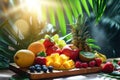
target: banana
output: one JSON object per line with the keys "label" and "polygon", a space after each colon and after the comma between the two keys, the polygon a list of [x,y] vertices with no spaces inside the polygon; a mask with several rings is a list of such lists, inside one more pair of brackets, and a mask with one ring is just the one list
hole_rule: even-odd
{"label": "banana", "polygon": [[106,62],[107,58],[105,55],[96,51],[95,50],[95,54],[96,58],[99,58],[103,61],[101,62]]}

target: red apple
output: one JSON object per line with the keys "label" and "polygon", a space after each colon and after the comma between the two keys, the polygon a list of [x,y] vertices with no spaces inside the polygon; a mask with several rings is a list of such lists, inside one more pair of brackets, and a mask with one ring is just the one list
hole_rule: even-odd
{"label": "red apple", "polygon": [[64,46],[61,53],[67,55],[65,56],[71,57],[69,58],[75,61],[78,59],[79,53],[79,49],[72,44],[68,44],[70,45],[66,45],[65,48]]}
{"label": "red apple", "polygon": [[54,45],[55,46],[51,46],[46,49],[46,52],[47,56],[51,55],[53,53],[57,53],[61,54],[61,49],[58,47]]}

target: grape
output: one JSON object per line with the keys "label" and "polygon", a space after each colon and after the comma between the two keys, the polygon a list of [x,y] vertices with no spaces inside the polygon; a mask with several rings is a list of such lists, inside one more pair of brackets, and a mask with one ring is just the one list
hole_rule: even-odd
{"label": "grape", "polygon": [[47,33],[44,38],[47,39],[45,38],[50,38],[50,37]]}
{"label": "grape", "polygon": [[57,34],[56,34],[52,37],[55,43],[57,43],[59,39],[59,35]]}
{"label": "grape", "polygon": [[60,40],[59,38],[58,45],[61,49],[62,48],[66,45],[66,42],[64,40]]}

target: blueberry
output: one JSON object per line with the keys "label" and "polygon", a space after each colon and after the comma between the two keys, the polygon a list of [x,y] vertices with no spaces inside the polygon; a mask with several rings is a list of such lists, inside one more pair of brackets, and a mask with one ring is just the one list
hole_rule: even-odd
{"label": "blueberry", "polygon": [[29,68],[30,72],[34,72],[35,71],[35,67],[34,66],[30,66]]}
{"label": "blueberry", "polygon": [[41,72],[41,68],[39,67],[37,67],[36,70],[37,72]]}
{"label": "blueberry", "polygon": [[46,69],[46,65],[42,65],[41,67],[43,70],[44,66]]}
{"label": "blueberry", "polygon": [[44,73],[47,73],[48,68],[47,67],[43,67],[42,70]]}
{"label": "blueberry", "polygon": [[48,68],[49,72],[53,72],[53,66],[48,66]]}
{"label": "blueberry", "polygon": [[40,67],[41,69],[41,65],[37,64],[36,63],[35,68]]}

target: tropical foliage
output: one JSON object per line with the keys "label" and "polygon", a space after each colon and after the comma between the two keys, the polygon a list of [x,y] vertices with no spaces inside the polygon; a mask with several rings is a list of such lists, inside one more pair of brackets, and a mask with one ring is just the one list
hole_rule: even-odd
{"label": "tropical foliage", "polygon": [[[32,13],[27,12],[25,8],[20,8],[19,3],[20,5],[19,1],[26,1],[24,0],[9,0],[9,2],[5,2],[5,6],[7,3],[8,7],[4,6],[4,7],[1,5],[3,7],[3,11],[5,11],[1,13],[0,17],[4,18],[4,22],[4,23],[1,24],[0,29],[0,55],[5,56],[3,57],[9,58],[12,62],[13,58],[12,58],[16,51],[23,48],[27,48],[28,44],[36,40],[42,39],[45,34],[49,34],[54,35],[60,28],[60,32],[58,33],[62,33],[63,39],[67,37],[68,41],[71,40],[71,33],[67,35],[66,35],[69,28],[65,26],[70,26],[67,24],[74,24],[76,23],[76,19],[79,15],[80,14],[88,17],[87,25],[95,27],[97,21],[98,25],[96,26],[102,26],[100,27],[105,28],[106,32],[109,32],[109,28],[114,28],[118,30],[119,30],[120,25],[119,20],[120,22],[120,11],[119,7],[120,1],[118,0],[115,1],[115,2],[112,0],[45,0],[41,1],[44,3],[47,2],[52,4],[48,6],[45,5],[47,4],[41,6],[42,12],[42,21],[39,22],[37,19],[38,16],[33,16]],[[14,21],[21,19],[27,22],[30,27],[30,29],[28,32],[27,36],[22,34],[22,30],[19,30],[19,28],[15,28]],[[111,34],[106,37],[111,39],[112,40],[113,39],[112,37],[110,38],[109,36],[113,35]],[[48,28],[51,27],[47,32],[45,28]],[[8,9],[9,7],[14,9],[10,10]],[[50,23],[54,26],[48,25],[48,24],[49,23]],[[53,5],[53,3],[55,4],[57,5]],[[6,18],[7,20],[6,22],[5,20]],[[47,25],[46,22],[47,22],[48,22]],[[107,2],[107,6],[106,4]],[[31,18],[32,16],[32,20]],[[16,9],[17,8],[19,9]],[[53,32],[50,32],[51,31]],[[116,34],[115,35],[116,37]]]}

